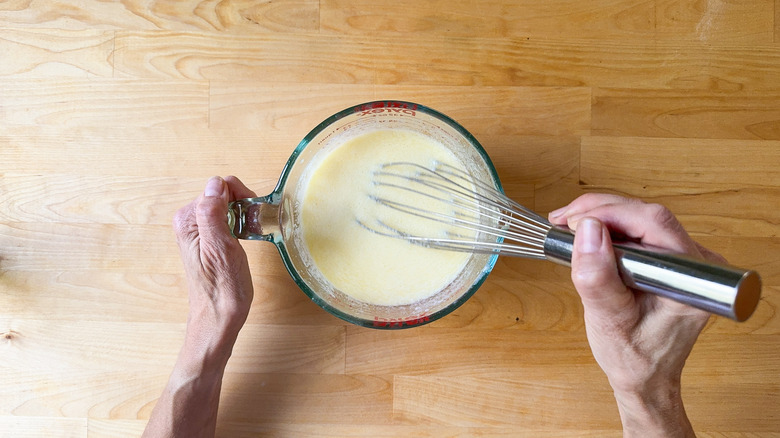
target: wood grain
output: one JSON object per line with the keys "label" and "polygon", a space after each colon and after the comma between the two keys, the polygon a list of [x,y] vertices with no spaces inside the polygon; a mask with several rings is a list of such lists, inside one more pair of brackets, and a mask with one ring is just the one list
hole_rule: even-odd
{"label": "wood grain", "polygon": [[71,76],[75,78],[92,77],[112,77],[114,70],[110,60],[114,46],[114,32],[88,29],[53,33],[49,31],[34,29],[10,29],[4,28],[0,37],[0,53],[13,61],[0,63],[0,77],[56,77]]}
{"label": "wood grain", "polygon": [[[279,177],[286,161],[302,137],[300,133],[276,134],[272,131],[266,132],[262,128],[239,130],[211,130],[196,122],[195,126],[177,125],[146,127],[109,127],[91,126],[83,127],[37,126],[33,130],[27,125],[9,127],[0,132],[0,158],[6,165],[6,173],[34,178],[41,173],[48,175],[81,175],[86,167],[91,177],[105,176],[153,178],[162,183],[167,178],[183,178],[179,187],[169,187],[171,191],[154,191],[153,197],[174,196],[179,191],[196,194],[211,175],[237,175],[256,191],[270,193]],[[64,155],[74,159],[63,160]]]}
{"label": "wood grain", "polygon": [[775,9],[774,30],[774,42],[779,44],[780,40],[780,0],[775,0],[775,6],[774,11]]}
{"label": "wood grain", "polygon": [[17,28],[175,30],[200,31],[236,34],[312,31],[321,29],[340,34],[409,33],[465,36],[554,38],[558,37],[603,39],[616,38],[683,38],[702,41],[772,42],[774,29],[773,4],[771,0],[699,2],[691,0],[660,0],[652,2],[641,0],[601,0],[586,4],[570,0],[547,2],[492,0],[482,4],[477,15],[467,2],[451,2],[443,12],[435,3],[422,5],[403,1],[382,5],[353,0],[334,0],[323,2],[308,0],[284,0],[271,3],[247,0],[224,2],[191,0],[183,2],[162,1],[147,5],[139,1],[131,1],[115,4],[88,1],[52,12],[43,1],[13,2],[0,10],[0,25]]}
{"label": "wood grain", "polygon": [[[186,284],[182,274],[161,274],[101,271],[6,271],[0,283],[5,290],[11,292],[0,299],[0,304],[6,313],[22,318],[45,318],[49,320],[75,320],[129,322],[183,322],[187,307]],[[303,294],[284,269],[275,249],[268,244],[254,248],[249,248],[252,258],[263,260],[262,266],[253,260],[253,266],[257,267],[253,277],[255,288],[258,292],[255,297],[256,304],[250,312],[248,322],[258,324],[317,325],[343,325],[341,321],[324,312]]]}
{"label": "wood grain", "polygon": [[[554,41],[546,40],[434,37],[422,39],[406,36],[358,36],[351,38],[318,34],[227,37],[167,32],[118,32],[114,54],[114,67],[117,75],[144,78],[185,78],[199,80],[244,80],[304,83],[332,83],[445,85],[580,86],[629,88],[692,89],[711,90],[714,83],[746,91],[773,90],[780,79],[780,71],[777,67],[780,49],[773,45],[707,45],[700,43],[650,42],[639,41],[623,44],[569,40]],[[413,62],[424,58],[424,63]]]}
{"label": "wood grain", "polygon": [[83,438],[87,437],[87,420],[83,418],[29,417],[10,417],[4,416],[0,418],[0,429],[5,435],[22,438],[37,438],[41,436],[45,436],[53,438]]}
{"label": "wood grain", "polygon": [[[187,180],[163,176],[157,177],[133,177],[86,175],[49,174],[45,175],[9,175],[0,180],[0,203],[6,207],[0,216],[4,221],[92,223],[114,224],[169,225],[175,211],[196,197],[204,180],[200,179]],[[149,196],[157,187],[166,187],[167,196]]]}
{"label": "wood grain", "polygon": [[[592,134],[597,135],[650,137],[662,137],[764,140],[780,140],[780,96],[773,90],[766,93],[742,93],[742,84],[714,80],[709,87],[713,92],[702,92],[690,91],[683,94],[669,92],[665,90],[628,90],[598,89],[593,92],[593,107]],[[692,78],[691,88],[696,88],[699,79],[710,80],[705,78]],[[734,91],[737,95],[729,95],[729,91]]]}
{"label": "wood grain", "polygon": [[[620,425],[616,415],[617,408],[613,405],[608,388],[601,382],[585,382],[561,384],[547,381],[535,383],[497,379],[484,379],[476,377],[402,376],[397,378],[395,387],[400,397],[395,409],[398,416],[408,421],[421,421],[444,425],[477,426],[516,425],[521,429],[544,429],[569,430],[574,434],[580,429],[609,428],[619,429]],[[543,406],[550,404],[550,399],[565,400],[565,404],[572,407],[562,416],[560,412],[544,410]]]}
{"label": "wood grain", "polygon": [[[454,438],[485,437],[500,438],[568,438],[575,432],[578,437],[589,438],[623,437],[620,429],[606,430],[578,430],[535,429],[525,426],[519,428],[515,425],[500,427],[465,427],[434,425],[392,425],[386,426],[364,425],[312,425],[284,424],[274,425],[234,422],[222,422],[218,430],[219,436],[290,436],[310,438],[322,438],[331,433],[335,436],[347,438],[358,438],[368,436],[380,438],[392,438],[411,435],[426,438],[432,438],[444,436]],[[109,420],[91,419],[88,423],[89,437],[136,437],[141,434],[146,423],[144,420]],[[709,432],[696,432],[700,438],[780,438],[780,433],[774,432],[749,433],[733,432]]]}
{"label": "wood grain", "polygon": [[[584,333],[548,332],[539,332],[519,330],[487,331],[471,330],[466,333],[453,329],[433,328],[422,328],[426,336],[420,336],[410,331],[395,333],[348,327],[347,336],[347,357],[346,372],[362,374],[369,370],[382,373],[392,372],[403,375],[417,375],[431,373],[440,376],[484,375],[496,377],[521,369],[523,364],[531,363],[535,367],[554,366],[562,368],[594,364]],[[461,349],[481,352],[469,358],[470,363],[459,357]],[[519,358],[510,346],[524,346],[524,355]],[[546,348],[532,348],[541,343],[551,345]],[[426,354],[436,344],[437,354]],[[376,350],[370,346],[382,344],[384,348]],[[484,343],[485,336],[490,336],[493,342]],[[456,338],[451,333],[461,333]]]}
{"label": "wood grain", "polygon": [[[229,395],[221,399],[220,419],[226,421],[287,424],[303,423],[328,425],[333,424],[390,424],[392,420],[393,390],[392,377],[373,374],[367,375],[351,374],[347,375],[289,374],[280,373],[268,374],[232,374],[227,376],[223,385]],[[337,402],[339,411],[334,412],[334,406]]]}
{"label": "wood grain", "polygon": [[261,2],[249,0],[242,0],[223,2],[194,0],[182,1],[156,1],[151,3],[138,0],[124,1],[120,3],[89,0],[66,6],[60,5],[54,10],[45,1],[10,1],[0,7],[0,23],[5,26],[25,28],[87,29],[91,28],[110,29],[142,29],[155,30],[162,29],[234,33],[283,32],[318,29],[318,2],[310,0],[279,0],[272,2]]}
{"label": "wood grain", "polygon": [[[139,373],[96,372],[90,371],[71,371],[67,373],[46,372],[38,368],[34,370],[7,372],[8,384],[4,385],[0,405],[6,414],[26,418],[45,417],[87,419],[148,419],[155,401],[160,395],[159,388],[165,384],[169,373],[156,374],[155,369],[145,368]],[[171,364],[166,360],[165,365]]]}
{"label": "wood grain", "polygon": [[[572,431],[530,429],[526,428],[519,429],[515,426],[493,427],[465,427],[434,425],[411,425],[405,424],[389,425],[308,424],[286,423],[275,424],[232,421],[223,421],[218,425],[217,436],[247,436],[262,437],[275,436],[309,438],[339,437],[344,438],[363,438],[367,436],[378,438],[395,438],[401,436],[412,436],[424,438],[433,438],[445,436],[449,438],[469,438],[474,437],[489,438],[566,438],[571,436]],[[112,420],[90,419],[88,425],[89,437],[130,438],[140,436],[147,422],[143,420]],[[586,431],[582,430],[577,432],[577,437],[590,438],[619,437],[623,434],[617,430],[598,430]],[[722,438],[722,435],[712,435],[704,434],[704,438]],[[774,438],[774,435],[761,435],[770,438]]]}
{"label": "wood grain", "polygon": [[[446,377],[474,376],[498,378],[503,375],[515,378],[538,379],[548,367],[579,370],[571,376],[544,377],[549,381],[579,379],[585,368],[590,368],[594,376],[599,375],[583,332],[564,332],[507,330],[498,332],[471,330],[467,336],[452,337],[452,329],[426,328],[427,336],[421,338],[412,334],[388,334],[347,327],[347,373],[363,373],[366,369],[385,370],[408,376],[433,374]],[[775,334],[718,335],[712,333],[712,337],[702,336],[695,351],[703,350],[702,357],[720,357],[717,365],[692,359],[687,368],[689,380],[703,382],[714,379],[723,384],[750,383],[758,384],[771,380],[778,369],[777,365],[767,366],[763,365],[779,357],[780,353],[769,348],[778,338]],[[474,364],[457,357],[460,349],[477,350],[481,353],[473,357]],[[753,364],[745,352],[759,350],[764,358]],[[426,354],[435,344],[451,353]],[[496,346],[481,341],[489,334],[496,342]],[[384,345],[380,355],[369,346],[376,344]],[[742,370],[740,374],[723,373],[719,370],[736,369]],[[555,344],[544,349],[533,347],[541,343]]]}
{"label": "wood grain", "polygon": [[[173,365],[184,335],[184,325],[172,323],[136,323],[118,326],[107,321],[80,322],[28,320],[20,322],[3,320],[2,332],[5,336],[3,347],[7,371],[24,371],[43,370],[57,375],[78,372],[132,372],[144,366],[147,356],[169,365]],[[311,328],[303,326],[275,326],[268,324],[248,324],[235,347],[229,368],[229,372],[306,373],[338,374],[344,372],[344,328],[336,326]],[[155,342],[151,345],[133,340],[153,338]],[[64,345],[56,341],[59,335],[72,342]]]}
{"label": "wood grain", "polygon": [[[171,230],[169,226],[125,226],[109,224],[63,224],[3,223],[0,227],[0,245],[3,249],[0,270],[45,271],[56,269],[60,271],[84,270],[89,268],[127,271],[132,272],[175,273],[181,270]],[[74,239],[78,241],[79,245],[71,245]]]}
{"label": "wood grain", "polygon": [[[546,383],[533,384],[471,378],[423,377],[399,377],[397,385],[398,391],[403,393],[402,402],[397,407],[399,415],[420,421],[475,426],[490,426],[511,424],[540,429],[572,430],[572,434],[583,428],[587,430],[611,424],[617,429],[621,426],[616,422],[616,409],[611,403],[609,390],[599,392],[586,382],[558,387],[554,384]],[[755,431],[774,432],[772,420],[732,405],[725,401],[750,400],[754,403],[765,403],[776,406],[778,399],[778,385],[755,384],[751,385],[722,385],[717,392],[718,398],[698,397],[697,385],[690,385],[693,394],[689,398],[696,401],[697,408],[688,413],[693,424],[704,430],[711,428],[717,430],[728,429],[734,422],[749,418]],[[550,403],[546,399],[551,398],[565,398],[567,406],[573,406],[563,415],[556,411],[547,411],[539,408]],[[735,396],[734,390],[738,390],[739,398]]]}
{"label": "wood grain", "polygon": [[571,286],[567,275],[563,273],[559,276],[551,275],[549,280],[532,280],[521,282],[508,278],[506,265],[501,265],[492,272],[489,283],[481,288],[468,302],[445,318],[435,322],[431,326],[444,328],[503,329],[554,331],[565,331],[582,330],[582,325],[579,316],[581,312],[580,300]]}
{"label": "wood grain", "polygon": [[[378,5],[365,0],[329,0],[321,2],[321,29],[331,32],[362,35],[397,33],[401,34],[470,36],[479,35],[493,37],[527,37],[540,38],[573,37],[577,38],[587,35],[593,38],[606,38],[640,36],[653,36],[655,20],[653,3],[641,0],[604,0],[585,3],[569,0],[557,0],[546,2],[493,0],[481,2],[478,14],[467,1],[450,1],[445,9],[437,1],[422,4],[410,1],[399,1]],[[567,25],[561,26],[564,21]]]}
{"label": "wood grain", "polygon": [[596,39],[637,39],[646,38],[717,42],[772,43],[774,4],[769,0],[699,2],[692,0],[663,0],[653,1],[631,0],[601,0],[584,3],[570,0],[558,0],[545,2],[493,0],[481,2],[479,12],[475,13],[472,5],[464,1],[449,2],[446,8],[435,2],[421,4],[409,1],[398,1],[380,5],[364,0],[329,0],[321,3],[321,29],[340,34],[397,34],[508,37]]}
{"label": "wood grain", "polygon": [[[282,424],[272,425],[252,423],[226,422],[218,429],[218,433],[227,436],[272,436],[318,438],[333,436],[348,438],[361,438],[367,436],[379,438],[395,438],[401,436],[412,436],[426,438],[446,437],[451,438],[489,437],[496,438],[563,438],[571,436],[571,431],[565,431],[530,429],[519,429],[515,426],[481,427],[462,427],[425,424],[405,425],[319,425]],[[586,438],[601,437],[612,437],[619,438],[623,434],[617,430],[578,430],[577,436]]]}
{"label": "wood grain", "polygon": [[765,43],[772,42],[773,26],[775,22],[772,18],[774,6],[771,0],[753,0],[749,1],[723,0],[701,2],[693,0],[655,0],[655,27],[656,35],[661,38],[689,39],[705,42],[748,42]]}
{"label": "wood grain", "polygon": [[140,436],[145,428],[147,420],[116,420],[90,419],[87,424],[87,438],[97,437],[114,438],[134,438]]}
{"label": "wood grain", "polygon": [[[270,124],[275,131],[300,132],[301,137],[315,126],[310,120],[321,120],[333,114],[335,108],[347,108],[361,102],[388,98],[411,101],[434,108],[440,107],[446,102],[456,102],[464,91],[459,87],[409,86],[339,86],[312,84],[307,86],[250,82],[211,82],[210,127],[234,129],[240,126],[262,126]],[[449,104],[447,114],[468,129],[479,139],[489,136],[547,135],[558,136],[570,136],[588,133],[590,124],[590,88],[530,87],[484,87],[473,93],[458,105]],[[518,123],[510,125],[496,122],[508,118],[516,118]]]}
{"label": "wood grain", "polygon": [[182,316],[187,307],[186,289],[183,276],[179,274],[138,274],[118,272],[88,271],[34,273],[11,270],[3,272],[2,288],[10,293],[0,298],[0,304],[7,314],[22,318],[72,321],[70,320],[147,322],[182,322]]}
{"label": "wood grain", "polygon": [[208,88],[206,83],[158,81],[82,80],[76,79],[44,82],[33,79],[5,80],[0,83],[0,92],[3,96],[3,104],[0,114],[0,120],[5,125],[106,126],[177,126],[208,125]]}

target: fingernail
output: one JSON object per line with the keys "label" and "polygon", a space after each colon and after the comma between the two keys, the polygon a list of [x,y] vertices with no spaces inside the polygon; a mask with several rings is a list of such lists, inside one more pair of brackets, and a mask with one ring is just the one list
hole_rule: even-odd
{"label": "fingernail", "polygon": [[579,240],[578,248],[583,253],[593,253],[598,252],[602,244],[602,226],[597,220],[590,218],[583,218],[578,224],[576,234]]}
{"label": "fingernail", "polygon": [[209,197],[217,197],[221,195],[223,190],[223,181],[221,177],[214,177],[210,178],[208,182],[204,191],[204,196]]}
{"label": "fingernail", "polygon": [[564,207],[557,209],[550,212],[549,215],[550,218],[557,218],[563,215],[564,212],[566,211],[567,207]]}

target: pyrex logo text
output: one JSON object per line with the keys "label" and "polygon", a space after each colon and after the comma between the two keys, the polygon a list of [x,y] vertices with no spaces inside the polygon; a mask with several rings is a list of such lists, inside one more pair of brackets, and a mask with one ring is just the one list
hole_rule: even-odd
{"label": "pyrex logo text", "polygon": [[405,102],[391,101],[383,101],[377,102],[360,106],[355,109],[359,116],[365,116],[370,114],[391,113],[389,114],[396,113],[405,114],[413,116],[416,116],[417,105]]}

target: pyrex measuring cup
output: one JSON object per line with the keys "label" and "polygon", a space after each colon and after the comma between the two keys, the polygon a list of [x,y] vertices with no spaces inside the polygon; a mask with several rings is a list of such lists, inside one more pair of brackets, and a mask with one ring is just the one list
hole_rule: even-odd
{"label": "pyrex measuring cup", "polygon": [[286,163],[276,188],[268,196],[239,200],[230,204],[228,221],[234,236],[241,239],[264,240],[275,244],[287,269],[300,288],[317,304],[337,317],[361,326],[384,329],[396,329],[417,326],[443,317],[464,303],[484,281],[498,259],[496,254],[472,254],[464,268],[451,283],[430,297],[414,303],[395,306],[380,306],[359,301],[335,288],[320,274],[307,249],[302,236],[301,217],[302,201],[308,174],[326,155],[355,136],[378,129],[395,129],[412,130],[436,140],[454,153],[476,180],[489,181],[500,191],[501,186],[493,164],[477,140],[466,130],[452,119],[434,110],[415,103],[398,101],[374,101],[348,108],[326,119],[305,136]]}

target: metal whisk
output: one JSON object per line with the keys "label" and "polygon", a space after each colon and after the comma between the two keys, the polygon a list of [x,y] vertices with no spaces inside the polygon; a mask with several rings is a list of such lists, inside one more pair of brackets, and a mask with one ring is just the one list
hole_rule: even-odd
{"label": "metal whisk", "polygon": [[[408,162],[394,162],[383,165],[374,175],[375,191],[370,198],[394,214],[367,219],[358,219],[359,224],[372,232],[431,248],[476,253],[496,254],[548,260],[570,267],[574,235],[567,229],[555,226],[541,216],[507,197],[492,185],[476,179],[460,169],[439,162],[432,167]],[[744,321],[754,312],[760,298],[761,280],[755,271],[695,260],[684,256],[651,251],[635,244],[614,244],[620,275],[626,285],[635,289],[664,296],[737,321]],[[425,226],[415,229],[402,229],[409,220],[398,220],[398,214],[414,217],[413,224]]]}

